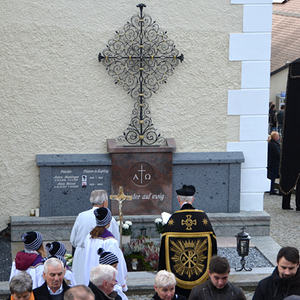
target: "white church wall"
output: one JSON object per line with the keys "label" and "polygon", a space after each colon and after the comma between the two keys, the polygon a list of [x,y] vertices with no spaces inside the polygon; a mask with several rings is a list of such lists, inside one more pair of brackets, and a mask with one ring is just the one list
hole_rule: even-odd
{"label": "white church wall", "polygon": [[227,142],[227,151],[244,151],[245,161],[242,165],[241,180],[241,210],[263,210],[263,193],[268,190],[269,184],[266,167],[267,163],[267,148],[268,118],[268,110],[270,79],[271,24],[272,20],[272,1],[268,0],[259,1],[251,0],[232,0],[231,3],[236,4],[244,4],[243,15],[243,33],[230,34],[229,61],[233,60],[242,61],[241,90],[229,90],[228,95],[228,115],[240,115],[240,134],[239,138],[240,142]]}

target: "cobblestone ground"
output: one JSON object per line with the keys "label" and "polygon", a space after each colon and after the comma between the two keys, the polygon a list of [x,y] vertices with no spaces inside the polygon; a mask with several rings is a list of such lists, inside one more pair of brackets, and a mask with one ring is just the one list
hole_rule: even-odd
{"label": "cobblestone ground", "polygon": [[291,200],[291,206],[295,210],[282,210],[281,206],[282,202],[282,196],[272,195],[272,196],[265,192],[264,199],[264,210],[271,215],[270,236],[281,246],[291,246],[295,247],[300,250],[300,234],[299,230],[300,226],[300,212],[296,212],[295,207],[295,195],[292,195]]}

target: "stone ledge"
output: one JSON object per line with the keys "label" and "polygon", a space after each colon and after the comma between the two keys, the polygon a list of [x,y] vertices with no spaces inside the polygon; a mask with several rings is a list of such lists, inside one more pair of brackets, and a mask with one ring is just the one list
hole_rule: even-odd
{"label": "stone ledge", "polygon": [[[207,214],[213,226],[216,236],[236,236],[243,226],[245,226],[248,233],[252,236],[269,236],[270,230],[270,215],[264,211],[245,211],[238,213],[209,213]],[[11,241],[21,241],[21,235],[25,232],[33,230],[34,231],[39,231],[43,236],[44,240],[69,240],[71,230],[77,216],[46,217],[14,216],[11,216]],[[140,229],[145,226],[147,235],[157,239],[160,235],[156,232],[154,220],[160,215],[144,215],[142,216],[125,216],[124,221],[129,220],[133,222],[133,233],[132,237],[137,237],[140,233]],[[118,216],[114,218],[118,221]]]}

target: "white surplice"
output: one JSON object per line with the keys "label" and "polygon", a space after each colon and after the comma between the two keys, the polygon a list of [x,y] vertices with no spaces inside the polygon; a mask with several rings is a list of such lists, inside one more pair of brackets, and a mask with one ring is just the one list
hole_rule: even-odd
{"label": "white surplice", "polygon": [[128,288],[126,282],[127,272],[127,268],[123,253],[119,248],[119,244],[117,240],[111,236],[108,236],[107,229],[102,235],[102,237],[94,238],[95,239],[90,238],[90,234],[87,235],[85,241],[85,262],[84,281],[84,285],[88,285],[90,277],[90,273],[91,269],[99,264],[99,256],[97,252],[99,248],[103,248],[106,251],[114,253],[118,258],[118,268],[117,266],[118,273],[116,277],[116,281],[121,285],[123,291],[126,292]]}
{"label": "white surplice", "polygon": [[[82,212],[78,215],[72,229],[70,240],[71,243],[76,249],[73,259],[72,268],[73,273],[77,284],[84,284],[84,261],[85,257],[84,242],[85,238],[96,225],[96,218],[93,211],[99,207],[93,207],[92,209]],[[110,226],[108,230],[112,233],[119,243],[119,227],[115,219],[112,218]]]}

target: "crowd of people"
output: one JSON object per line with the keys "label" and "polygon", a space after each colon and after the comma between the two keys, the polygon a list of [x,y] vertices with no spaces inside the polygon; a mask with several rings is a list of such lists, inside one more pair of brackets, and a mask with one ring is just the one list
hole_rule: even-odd
{"label": "crowd of people", "polygon": [[[9,285],[11,294],[8,300],[126,300],[127,283],[126,285],[127,269],[124,257],[116,238],[110,229],[113,218],[110,211],[107,207],[108,196],[104,190],[92,191],[90,202],[94,208],[78,215],[72,230],[71,239],[74,254],[73,259],[75,268],[70,271],[65,259],[66,248],[64,244],[56,241],[46,244],[44,249],[42,235],[36,231],[27,232],[22,235],[25,250],[18,252],[12,266]],[[158,271],[155,277],[153,300],[178,300],[237,299],[246,300],[245,294],[242,289],[229,282],[230,265],[226,258],[217,255],[217,246],[216,237],[209,219],[205,212],[195,209],[192,204],[194,200],[195,187],[190,185],[184,185],[181,189],[176,190],[178,199],[181,209],[173,213],[166,224],[164,232],[162,236]],[[253,300],[268,299],[282,300],[289,296],[300,294],[299,251],[294,247],[284,247],[279,252],[277,258],[277,265],[272,275],[260,281],[253,296]],[[83,239],[82,231],[88,228],[87,233]]]}

